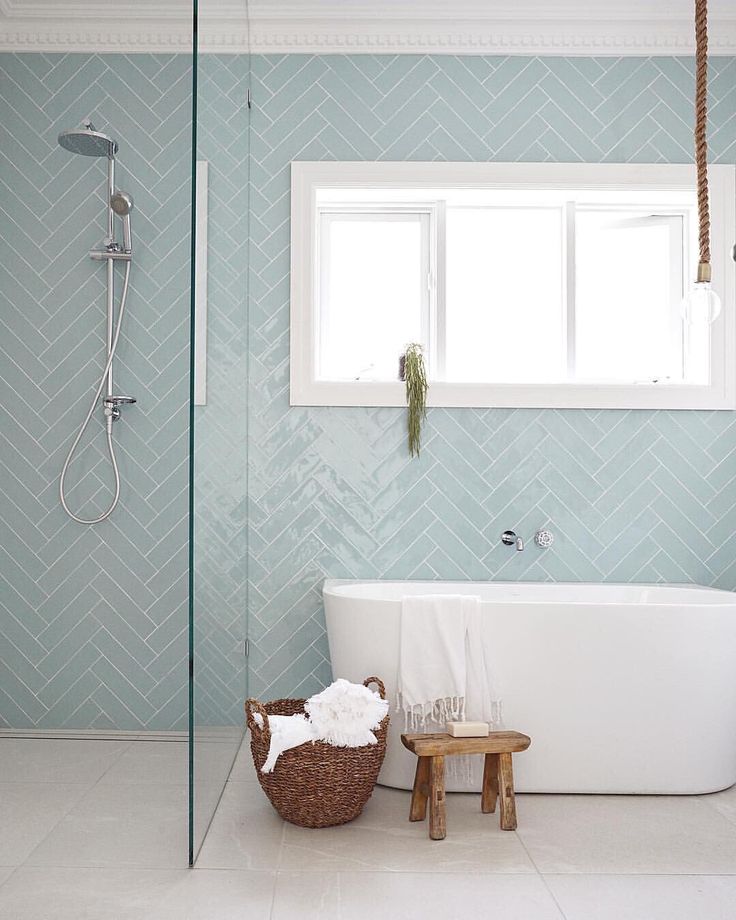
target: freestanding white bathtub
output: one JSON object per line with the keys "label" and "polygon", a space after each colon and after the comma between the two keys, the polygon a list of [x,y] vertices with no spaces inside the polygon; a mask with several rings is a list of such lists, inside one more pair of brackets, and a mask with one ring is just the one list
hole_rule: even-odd
{"label": "freestanding white bathtub", "polygon": [[[357,681],[374,674],[384,679],[394,708],[398,659],[401,598],[409,594],[466,593],[482,597],[485,641],[497,693],[502,697],[505,727],[531,735],[532,746],[514,760],[516,787],[521,792],[706,794],[736,783],[736,594],[698,586],[656,585],[346,581],[327,580],[324,589],[327,629],[334,676]],[[393,710],[388,752],[378,781],[385,785],[411,789],[416,759],[399,744],[404,718]],[[480,789],[482,757],[470,783],[448,778],[448,788],[458,791]]]}

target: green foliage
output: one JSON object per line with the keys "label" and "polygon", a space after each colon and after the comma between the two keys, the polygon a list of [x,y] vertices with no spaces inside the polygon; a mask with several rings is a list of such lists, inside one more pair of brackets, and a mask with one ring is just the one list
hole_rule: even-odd
{"label": "green foliage", "polygon": [[426,403],[428,384],[422,348],[419,344],[413,343],[407,346],[404,356],[403,366],[408,412],[408,443],[409,451],[412,456],[418,456],[420,452],[422,425],[426,417]]}

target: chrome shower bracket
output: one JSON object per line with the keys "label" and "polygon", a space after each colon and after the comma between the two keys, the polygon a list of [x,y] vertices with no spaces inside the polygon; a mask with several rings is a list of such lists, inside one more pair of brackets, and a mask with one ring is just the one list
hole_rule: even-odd
{"label": "chrome shower bracket", "polygon": [[104,414],[106,418],[116,421],[120,418],[121,414],[120,406],[125,405],[131,405],[136,403],[136,398],[131,396],[120,396],[108,396],[103,399]]}
{"label": "chrome shower bracket", "polygon": [[104,248],[90,250],[89,257],[95,261],[119,261],[130,262],[132,257],[130,250],[123,249],[118,243],[110,243]]}

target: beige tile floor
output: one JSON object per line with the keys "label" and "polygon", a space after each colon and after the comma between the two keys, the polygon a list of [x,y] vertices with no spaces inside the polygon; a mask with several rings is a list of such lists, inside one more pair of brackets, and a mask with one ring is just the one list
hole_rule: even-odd
{"label": "beige tile floor", "polygon": [[347,826],[313,832],[285,824],[274,814],[256,782],[246,746],[241,751],[194,871],[186,868],[186,745],[170,743],[0,739],[0,920],[252,920],[420,920],[469,920],[734,920],[736,916],[736,789],[701,797],[518,796],[519,831],[500,832],[496,816],[481,816],[476,795],[448,796],[448,838],[440,843],[428,840],[425,826],[407,822],[408,793],[379,788],[360,819]]}

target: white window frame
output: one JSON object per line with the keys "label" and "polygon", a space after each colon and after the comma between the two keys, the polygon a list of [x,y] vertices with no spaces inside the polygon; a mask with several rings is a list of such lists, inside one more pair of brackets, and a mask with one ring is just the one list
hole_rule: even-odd
{"label": "white window frame", "polygon": [[[695,188],[695,170],[691,165],[645,164],[475,163],[429,162],[292,162],[291,166],[291,334],[290,405],[311,406],[406,406],[403,382],[319,380],[317,374],[317,344],[316,273],[318,250],[317,190],[328,188],[525,188],[575,188],[639,190],[687,190]],[[634,384],[486,384],[431,381],[427,404],[445,407],[615,408],[682,409],[736,409],[736,267],[730,256],[736,230],[736,166],[717,165],[709,167],[710,180],[713,286],[722,298],[722,315],[710,326],[711,346],[709,385],[640,383]],[[433,283],[444,284],[438,271]]]}

